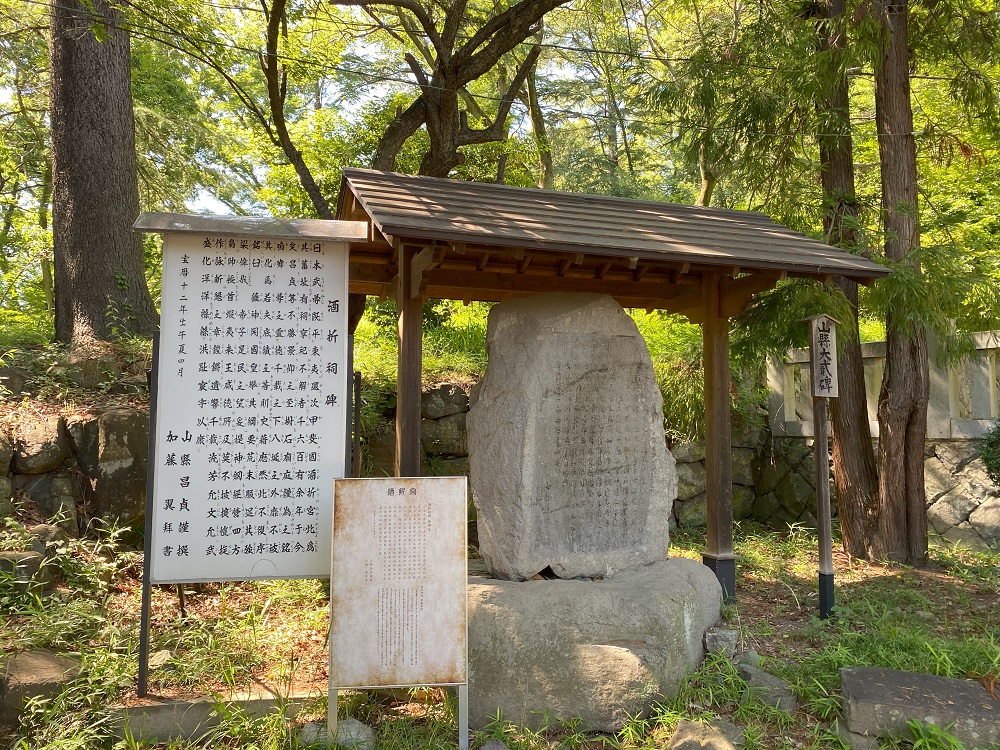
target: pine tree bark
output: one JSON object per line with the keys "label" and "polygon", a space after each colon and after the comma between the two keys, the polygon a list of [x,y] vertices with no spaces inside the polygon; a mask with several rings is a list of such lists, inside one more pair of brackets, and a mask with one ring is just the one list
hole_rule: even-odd
{"label": "pine tree bark", "polygon": [[[885,367],[878,407],[879,428],[879,500],[876,523],[868,546],[873,559],[887,559],[918,566],[927,563],[927,525],[923,465],[929,391],[926,333],[922,326],[892,307],[887,316],[887,343]],[[878,130],[885,233],[885,256],[890,260],[919,269],[914,253],[920,248],[916,156],[910,95],[907,32],[908,0],[895,0],[880,7],[886,49],[875,75],[876,126]]]}
{"label": "pine tree bark", "polygon": [[[122,16],[115,5],[105,0],[59,0],[50,6],[51,127],[52,133],[53,231],[56,340],[77,346],[93,339],[108,340],[122,330],[149,336],[157,327],[159,318],[145,280],[141,240],[131,229],[139,211],[128,33],[119,26]],[[98,41],[94,28],[103,31],[103,41]]]}
{"label": "pine tree bark", "polygon": [[[833,457],[837,504],[845,550],[853,557],[867,559],[871,522],[870,510],[876,507],[878,495],[878,477],[868,417],[863,365],[858,324],[858,283],[838,276],[835,281],[851,305],[852,318],[841,323],[841,330],[847,330],[840,343],[838,374],[839,398],[831,399],[830,410],[833,427]],[[848,83],[842,60],[846,42],[845,35],[839,30],[845,13],[846,0],[832,0],[826,10],[828,21],[821,46],[830,56],[832,74],[827,96],[819,104],[823,133],[819,138],[822,184],[824,195],[824,229],[829,243],[855,253],[860,250],[856,228],[858,212],[855,183]]]}

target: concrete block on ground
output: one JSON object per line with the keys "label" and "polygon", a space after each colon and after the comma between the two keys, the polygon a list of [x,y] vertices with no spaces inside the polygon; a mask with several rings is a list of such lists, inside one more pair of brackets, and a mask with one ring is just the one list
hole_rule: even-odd
{"label": "concrete block on ground", "polygon": [[16,590],[23,592],[34,586],[43,586],[51,581],[48,569],[41,567],[44,560],[43,556],[34,551],[9,551],[0,553],[0,574],[13,575]]}
{"label": "concrete block on ground", "polygon": [[913,720],[945,728],[968,748],[983,748],[1000,743],[1000,700],[993,698],[985,687],[977,681],[939,677],[931,675],[868,667],[854,667],[840,669],[841,691],[844,702],[844,722],[850,731],[864,735],[913,739],[906,722]]}
{"label": "concrete block on ground", "polygon": [[325,722],[309,722],[302,727],[299,734],[299,744],[305,747],[326,748],[343,747],[358,750],[372,750],[375,746],[375,737],[372,728],[356,719],[352,718],[338,720],[334,742],[330,742],[327,732],[327,726]]}
{"label": "concrete block on ground", "polygon": [[745,745],[746,741],[742,730],[730,722],[721,719],[706,723],[694,722],[683,720],[679,722],[667,746],[667,750],[737,750]]}
{"label": "concrete block on ground", "polygon": [[706,650],[711,653],[719,653],[727,658],[732,659],[736,652],[739,641],[739,634],[736,630],[725,628],[713,628],[705,633],[704,641]]}
{"label": "concrete block on ground", "polygon": [[797,709],[797,700],[790,686],[787,682],[756,667],[745,661],[740,661],[738,665],[738,675],[747,682],[748,687],[743,700],[755,699],[767,705],[775,707],[790,713]]}
{"label": "concrete block on ground", "polygon": [[207,736],[222,723],[224,715],[231,712],[240,712],[252,718],[259,718],[273,712],[283,711],[286,717],[293,718],[304,704],[312,700],[316,696],[296,695],[280,698],[268,692],[232,696],[227,699],[196,698],[192,700],[152,699],[141,705],[114,707],[112,720],[115,734],[119,739],[125,739],[127,735],[139,740],[167,743],[177,740],[197,740]]}
{"label": "concrete block on ground", "polygon": [[79,674],[80,666],[77,660],[45,650],[19,652],[8,657],[0,670],[0,722],[9,723],[16,723],[25,702],[30,698],[56,695]]}

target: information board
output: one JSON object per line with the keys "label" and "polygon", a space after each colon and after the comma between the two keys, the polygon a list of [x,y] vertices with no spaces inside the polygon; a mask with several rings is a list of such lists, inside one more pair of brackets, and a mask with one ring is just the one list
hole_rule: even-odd
{"label": "information board", "polygon": [[837,353],[836,336],[836,320],[827,315],[819,315],[810,318],[811,374],[813,396],[827,398],[838,396]]}
{"label": "information board", "polygon": [[331,689],[420,685],[450,685],[466,683],[467,645],[467,514],[466,477],[344,479],[335,481],[332,570],[331,575],[330,679]]}
{"label": "information board", "polygon": [[329,576],[332,481],[344,474],[347,415],[347,299],[348,253],[346,244],[312,239],[167,232],[164,239],[154,485],[152,501],[151,582],[160,583]]}

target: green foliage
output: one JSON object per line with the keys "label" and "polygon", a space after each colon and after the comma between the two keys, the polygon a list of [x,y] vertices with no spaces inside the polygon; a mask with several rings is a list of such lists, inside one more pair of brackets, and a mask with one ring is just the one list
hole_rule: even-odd
{"label": "green foliage", "polygon": [[942,728],[934,724],[924,723],[917,720],[908,720],[907,725],[914,736],[913,745],[913,750],[965,750],[964,744],[948,731],[952,725]]}
{"label": "green foliage", "polygon": [[997,424],[984,435],[979,449],[981,457],[985,465],[987,473],[996,485],[1000,487],[1000,424]]}

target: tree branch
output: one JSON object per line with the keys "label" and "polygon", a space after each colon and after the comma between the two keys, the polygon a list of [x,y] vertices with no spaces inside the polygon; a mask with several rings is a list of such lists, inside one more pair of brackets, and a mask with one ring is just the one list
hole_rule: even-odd
{"label": "tree branch", "polygon": [[503,96],[495,119],[487,128],[479,130],[473,130],[464,125],[458,135],[457,142],[459,146],[492,142],[501,139],[504,131],[504,126],[514,100],[523,85],[526,78],[539,57],[541,50],[541,45],[535,45],[519,66],[509,87]]}
{"label": "tree branch", "polygon": [[272,125],[280,147],[295,170],[317,213],[322,219],[334,219],[333,213],[328,202],[313,177],[301,154],[295,146],[288,132],[284,111],[287,88],[287,76],[283,67],[279,70],[278,46],[279,38],[285,28],[284,21],[287,0],[274,0],[268,18],[266,42],[266,54],[260,54],[260,61],[266,82]]}
{"label": "tree branch", "polygon": [[412,13],[418,21],[434,47],[440,61],[450,60],[450,52],[444,44],[433,21],[424,8],[414,0],[331,0],[332,4],[344,6],[366,6],[379,5],[405,9]]}
{"label": "tree branch", "polygon": [[568,0],[523,0],[488,21],[456,53],[453,60],[456,70],[460,71],[459,85],[464,85],[487,73],[500,58],[533,33],[533,28],[547,12],[568,2]]}
{"label": "tree branch", "polygon": [[388,126],[378,145],[373,159],[372,168],[380,170],[395,170],[395,160],[405,141],[423,125],[426,119],[426,103],[422,95]]}

